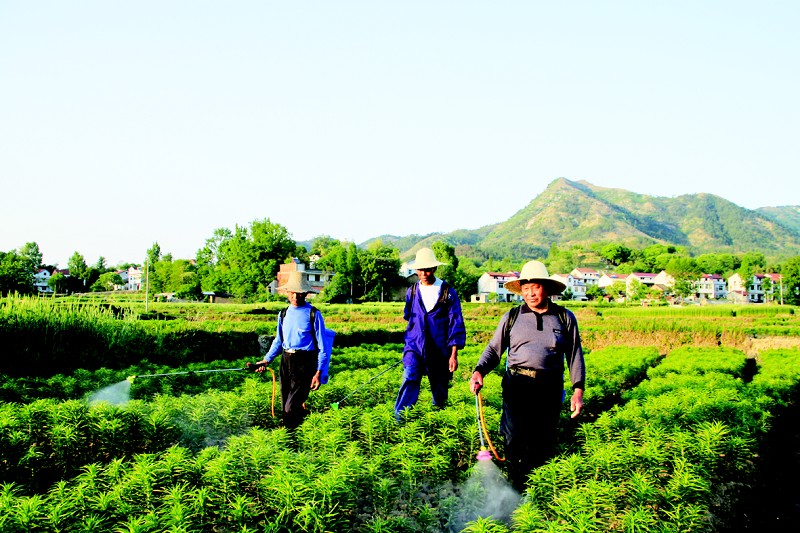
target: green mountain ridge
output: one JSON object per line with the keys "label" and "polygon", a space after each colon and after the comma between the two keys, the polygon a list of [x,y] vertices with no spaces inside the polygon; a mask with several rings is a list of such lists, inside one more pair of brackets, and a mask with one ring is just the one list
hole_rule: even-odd
{"label": "green mountain ridge", "polygon": [[454,246],[467,245],[487,255],[497,257],[545,257],[552,244],[562,248],[576,245],[585,246],[600,242],[614,242],[639,249],[656,243],[685,246],[692,254],[759,251],[771,257],[786,257],[800,254],[800,206],[790,206],[749,210],[713,194],[704,193],[667,197],[644,195],[625,190],[600,187],[585,181],[575,181],[559,178],[550,183],[544,191],[506,221],[474,230],[460,230],[448,233],[434,233],[424,236],[395,237],[381,236],[382,241],[395,243],[405,258],[422,246],[429,246],[438,239]]}

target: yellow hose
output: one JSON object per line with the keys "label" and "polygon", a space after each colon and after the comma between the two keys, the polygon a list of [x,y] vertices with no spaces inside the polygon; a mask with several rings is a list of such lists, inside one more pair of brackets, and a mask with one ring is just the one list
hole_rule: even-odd
{"label": "yellow hose", "polygon": [[482,430],[490,449],[494,456],[497,461],[502,462],[506,460],[505,458],[500,458],[494,447],[492,442],[486,429],[486,422],[484,417],[482,397],[479,391],[477,394],[478,398],[479,411],[481,426]]}
{"label": "yellow hose", "polygon": [[276,377],[275,373],[272,369],[268,367],[270,372],[271,372],[272,378],[272,393],[271,410],[271,414],[273,418],[275,418],[275,414],[274,409],[276,394]]}

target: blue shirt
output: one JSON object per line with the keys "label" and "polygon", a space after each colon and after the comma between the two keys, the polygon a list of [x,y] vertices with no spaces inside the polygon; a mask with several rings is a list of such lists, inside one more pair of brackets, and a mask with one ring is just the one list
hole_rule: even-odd
{"label": "blue shirt", "polygon": [[299,350],[310,351],[319,350],[317,368],[323,376],[322,383],[326,382],[329,362],[331,355],[328,350],[323,336],[326,330],[324,320],[319,310],[315,314],[314,329],[316,333],[316,345],[312,332],[310,320],[311,312],[311,305],[307,302],[298,307],[289,305],[283,319],[279,313],[275,337],[264,359],[268,363],[275,359],[283,350]]}

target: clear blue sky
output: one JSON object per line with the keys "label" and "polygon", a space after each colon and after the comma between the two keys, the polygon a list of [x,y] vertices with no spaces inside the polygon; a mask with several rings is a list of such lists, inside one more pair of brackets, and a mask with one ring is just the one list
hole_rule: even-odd
{"label": "clear blue sky", "polygon": [[0,0],[0,250],[6,251],[37,241],[46,261],[66,268],[69,255],[78,250],[91,265],[102,255],[109,264],[141,261],[153,241],[177,258],[192,258],[217,227],[234,228],[265,217],[286,227],[297,241],[324,234],[357,242],[383,234],[403,235],[476,228],[508,219],[559,177],[661,197],[707,191],[748,208],[800,204],[800,3],[793,1],[742,2],[540,1],[378,1],[80,1]]}

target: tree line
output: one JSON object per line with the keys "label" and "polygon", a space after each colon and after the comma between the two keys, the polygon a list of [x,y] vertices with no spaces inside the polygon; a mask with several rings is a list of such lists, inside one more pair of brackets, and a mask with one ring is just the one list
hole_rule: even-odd
{"label": "tree line", "polygon": [[[296,242],[285,227],[268,219],[252,221],[249,226],[216,229],[193,259],[176,259],[169,253],[163,253],[157,242],[147,251],[142,263],[127,263],[109,267],[102,256],[91,267],[77,250],[68,261],[68,277],[56,272],[48,282],[56,293],[74,293],[111,290],[124,282],[117,272],[132,266],[145,269],[151,293],[171,292],[179,299],[203,300],[203,292],[224,293],[245,302],[267,301],[278,297],[270,293],[269,286],[276,278],[281,264],[294,260],[309,265],[313,256],[318,269],[335,273],[330,282],[318,297],[323,302],[375,302],[401,299],[408,281],[400,275],[401,251],[394,245],[377,240],[363,247],[325,235],[314,238],[308,248]],[[545,258],[494,257],[474,246],[455,246],[439,240],[431,245],[439,260],[448,264],[438,268],[437,276],[448,281],[464,301],[475,293],[478,279],[484,272],[516,272],[529,259],[540,259],[547,265],[550,273],[567,273],[580,266],[626,274],[637,272],[657,273],[663,270],[676,279],[675,293],[690,292],[691,281],[703,274],[718,274],[726,278],[737,272],[748,280],[755,274],[776,272],[783,275],[786,303],[800,304],[800,255],[781,261],[768,260],[762,253],[755,251],[742,254],[710,253],[694,256],[684,247],[658,243],[638,250],[619,243],[596,243],[592,245],[561,248],[553,244]],[[0,293],[35,293],[34,275],[42,266],[42,252],[34,241],[18,249],[0,253]],[[600,294],[587,294],[594,299]]]}

